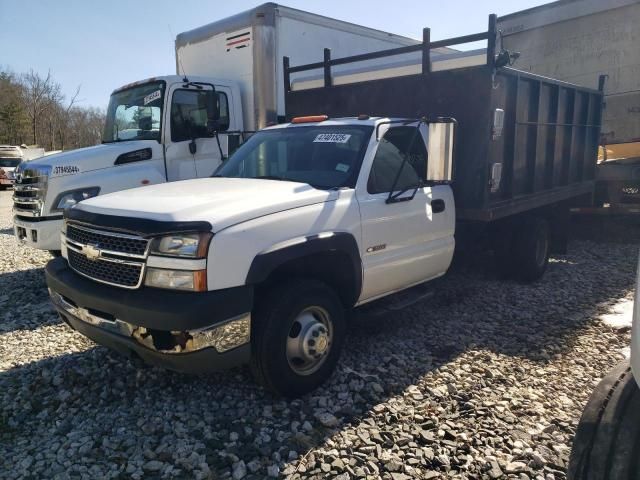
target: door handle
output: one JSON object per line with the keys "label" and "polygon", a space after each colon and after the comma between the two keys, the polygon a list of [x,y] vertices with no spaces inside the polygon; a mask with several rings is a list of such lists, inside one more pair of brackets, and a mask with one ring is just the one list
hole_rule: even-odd
{"label": "door handle", "polygon": [[431,203],[432,212],[435,213],[439,213],[444,211],[445,209],[445,201],[442,199],[433,199]]}

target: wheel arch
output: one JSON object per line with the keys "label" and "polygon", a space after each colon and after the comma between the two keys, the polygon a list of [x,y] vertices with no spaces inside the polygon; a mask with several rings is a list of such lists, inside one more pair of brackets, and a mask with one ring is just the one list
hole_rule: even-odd
{"label": "wheel arch", "polygon": [[289,278],[294,276],[318,278],[333,287],[345,306],[350,307],[356,303],[360,295],[362,286],[362,265],[358,246],[356,240],[352,234],[347,232],[324,232],[324,233],[305,237],[290,244],[285,244],[281,247],[269,250],[259,254],[253,259],[246,278],[246,284],[254,285],[258,287],[271,285],[278,280]]}

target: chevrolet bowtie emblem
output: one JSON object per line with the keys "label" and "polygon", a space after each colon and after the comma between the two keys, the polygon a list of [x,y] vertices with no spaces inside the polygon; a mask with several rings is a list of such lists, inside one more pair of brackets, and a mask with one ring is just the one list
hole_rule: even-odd
{"label": "chevrolet bowtie emblem", "polygon": [[101,256],[101,250],[96,247],[92,245],[86,245],[82,247],[82,253],[86,256],[88,260],[94,261],[99,259]]}

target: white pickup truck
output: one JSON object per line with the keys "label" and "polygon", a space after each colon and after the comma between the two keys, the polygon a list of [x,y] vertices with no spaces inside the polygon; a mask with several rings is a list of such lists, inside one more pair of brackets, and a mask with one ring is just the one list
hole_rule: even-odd
{"label": "white pickup truck", "polygon": [[249,362],[258,380],[279,395],[294,396],[310,391],[325,381],[337,363],[346,332],[345,310],[444,275],[450,264],[454,249],[455,209],[451,187],[453,124],[361,116],[341,119],[297,118],[289,124],[267,128],[253,135],[211,178],[184,181],[129,190],[90,199],[66,210],[61,257],[48,263],[46,274],[51,296],[60,316],[73,328],[100,343],[170,368],[192,372],[209,371]]}
{"label": "white pickup truck", "polygon": [[[128,84],[114,91],[110,99],[102,145],[63,153],[31,162],[19,171],[14,194],[14,226],[16,236],[32,248],[60,251],[59,235],[64,208],[90,197],[140,186],[210,176],[215,169],[251,132],[284,119],[284,93],[281,56],[288,55],[300,63],[321,60],[323,47],[331,48],[334,54],[344,56],[418,44],[416,40],[274,4],[269,3],[178,35],[175,43],[176,75],[161,76]],[[217,120],[215,129],[206,128],[209,120]],[[438,49],[439,54],[451,49]]]}

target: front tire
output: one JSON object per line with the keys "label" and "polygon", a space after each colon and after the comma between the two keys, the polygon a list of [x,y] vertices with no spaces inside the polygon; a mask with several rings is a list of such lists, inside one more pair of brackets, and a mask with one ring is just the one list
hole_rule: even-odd
{"label": "front tire", "polygon": [[334,291],[322,282],[310,279],[297,279],[265,292],[259,300],[254,317],[254,324],[252,332],[252,348],[251,369],[257,382],[276,394],[285,397],[298,397],[316,389],[329,378],[337,364],[346,332],[344,308],[339,298]]}
{"label": "front tire", "polygon": [[574,439],[568,472],[568,480],[640,480],[640,403],[640,389],[633,376],[628,360],[619,365],[601,381],[591,396],[584,410]]}

